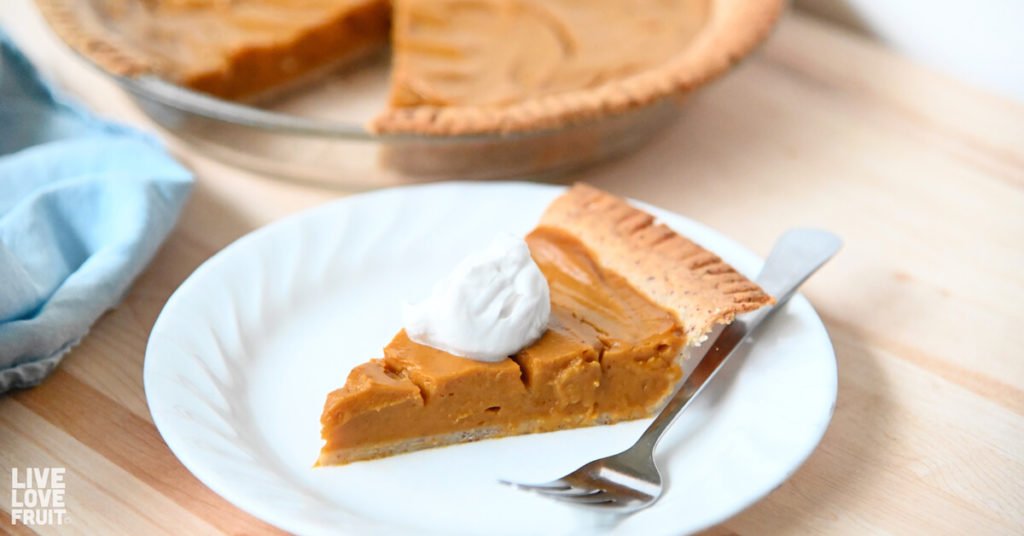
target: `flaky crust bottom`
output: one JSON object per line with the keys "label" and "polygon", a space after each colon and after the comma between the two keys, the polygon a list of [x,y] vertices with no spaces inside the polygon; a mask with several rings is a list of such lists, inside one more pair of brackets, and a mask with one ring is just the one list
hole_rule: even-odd
{"label": "flaky crust bottom", "polygon": [[386,443],[327,451],[322,451],[315,466],[345,465],[352,462],[376,459],[406,453],[451,445],[525,434],[540,433],[608,424],[650,417],[663,401],[648,410],[638,411],[632,414],[615,416],[603,415],[593,420],[577,422],[567,425],[554,426],[536,422],[527,422],[516,428],[496,427],[484,427],[432,436],[413,438]]}

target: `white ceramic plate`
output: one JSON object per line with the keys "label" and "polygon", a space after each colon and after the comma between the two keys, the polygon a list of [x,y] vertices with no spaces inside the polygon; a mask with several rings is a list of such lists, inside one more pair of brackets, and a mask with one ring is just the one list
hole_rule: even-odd
{"label": "white ceramic plate", "polygon": [[[320,446],[319,418],[326,393],[342,385],[352,366],[377,355],[399,327],[402,300],[421,297],[460,257],[488,243],[499,230],[526,234],[561,188],[519,183],[457,183],[395,189],[350,197],[285,219],[242,238],[202,265],[171,297],[153,329],[147,349],[144,376],[146,395],[155,423],[172,451],[206,485],[250,514],[295,533],[584,534],[676,534],[695,531],[720,522],[758,500],[790,476],[820,441],[830,419],[836,396],[836,364],[828,335],[810,304],[798,295],[742,356],[737,356],[662,441],[657,458],[667,480],[668,491],[654,507],[623,518],[596,513],[501,486],[497,479],[540,482],[555,478],[591,459],[617,452],[634,442],[648,421],[478,442],[332,468],[312,468]],[[748,275],[754,275],[762,262],[745,249],[704,226],[677,215],[646,207],[669,225],[714,251]]]}

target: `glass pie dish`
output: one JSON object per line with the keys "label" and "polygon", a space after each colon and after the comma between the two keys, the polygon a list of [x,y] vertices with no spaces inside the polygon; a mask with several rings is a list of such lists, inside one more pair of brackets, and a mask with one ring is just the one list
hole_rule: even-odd
{"label": "glass pie dish", "polygon": [[387,94],[385,57],[375,58],[372,70],[344,71],[278,99],[256,106],[217,99],[148,75],[136,78],[112,75],[149,117],[188,143],[224,161],[276,177],[342,188],[373,188],[435,180],[536,179],[553,178],[629,152],[643,144],[677,117],[683,98],[670,98],[632,111],[553,129],[507,134],[496,133],[449,136],[373,133],[365,126],[374,112],[382,107]]}
{"label": "glass pie dish", "polygon": [[[274,70],[302,75],[307,57],[297,48],[290,55],[254,61],[263,55],[301,45],[276,35],[281,19],[263,16],[257,30],[232,26],[235,17],[252,17],[252,6],[202,0],[169,0],[153,3],[136,0],[36,0],[49,24],[81,56],[115,79],[151,118],[184,141],[222,160],[272,176],[345,188],[372,188],[432,180],[537,179],[555,177],[632,151],[676,119],[686,95],[727,70],[764,38],[782,7],[782,0],[682,0],[643,12],[612,2],[621,11],[599,24],[585,17],[566,16],[580,26],[567,39],[588,35],[587,47],[550,57],[514,40],[510,46],[519,63],[499,65],[512,84],[525,84],[520,66],[544,64],[547,73],[584,72],[583,79],[556,91],[545,85],[520,89],[519,100],[472,101],[428,100],[408,105],[389,101],[389,94],[416,94],[441,79],[423,81],[408,72],[425,64],[412,62],[400,49],[410,47],[396,35],[393,50],[379,50],[339,70],[324,72],[302,84],[288,84],[289,90],[268,92],[273,98],[228,100],[192,89],[197,78],[181,78],[167,66],[204,65],[229,49],[228,63],[207,73],[219,80],[262,76]],[[646,51],[607,41],[607,32],[623,29],[640,44],[647,34],[666,36],[651,63],[645,64]],[[476,50],[465,47],[439,56],[469,84],[492,79],[458,64]],[[342,38],[369,31],[370,26],[341,26],[318,30],[318,39]],[[661,22],[666,10],[686,11],[688,18]],[[291,4],[273,4],[275,17],[288,15]],[[501,35],[481,34],[486,43],[503,43]],[[447,39],[458,34],[435,30],[434,38]],[[446,128],[454,117],[465,128]],[[569,3],[566,11],[592,9]],[[312,53],[335,50],[320,44]],[[390,123],[380,123],[381,113],[390,117]],[[164,3],[177,11],[161,12]],[[446,24],[443,16],[430,24]],[[263,44],[248,44],[258,36]]]}

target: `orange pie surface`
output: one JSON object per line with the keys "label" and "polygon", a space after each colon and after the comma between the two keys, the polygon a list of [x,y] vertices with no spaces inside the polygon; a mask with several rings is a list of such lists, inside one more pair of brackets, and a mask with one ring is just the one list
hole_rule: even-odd
{"label": "orange pie surface", "polygon": [[[553,204],[539,226],[525,238],[533,257],[549,284],[552,312],[547,330],[538,341],[499,363],[478,362],[413,342],[401,330],[384,349],[382,359],[373,359],[352,370],[344,386],[328,395],[321,419],[324,444],[318,465],[340,464],[465,441],[610,423],[649,416],[661,405],[682,378],[682,360],[716,324],[730,321],[735,314],[771,301],[758,287],[710,254],[619,199],[586,186],[576,186]],[[645,275],[625,274],[610,267],[602,258],[615,253],[617,238],[627,237],[630,246],[639,245],[645,229],[656,231],[652,235],[665,252],[652,255],[656,247],[623,260],[632,267],[645,266],[660,255],[666,259],[667,273],[641,268]],[[689,326],[673,305],[680,302],[658,298],[656,277],[678,284],[681,275],[702,285],[677,289],[686,303],[708,307],[695,313],[697,322]],[[596,227],[610,227],[603,243],[577,231],[562,219],[578,222],[599,222]],[[697,268],[681,271],[667,263],[676,254],[697,260]]]}
{"label": "orange pie surface", "polygon": [[313,73],[351,60],[386,45],[390,20],[390,6],[385,0],[83,0],[94,4],[95,23],[107,30],[108,39],[128,61],[140,63],[131,68],[155,71],[183,85],[216,96],[233,99],[252,97],[283,88]]}

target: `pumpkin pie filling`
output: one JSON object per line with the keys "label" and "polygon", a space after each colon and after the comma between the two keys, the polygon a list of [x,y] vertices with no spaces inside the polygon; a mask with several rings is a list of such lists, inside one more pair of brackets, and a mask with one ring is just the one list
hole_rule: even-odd
{"label": "pumpkin pie filling", "polygon": [[705,25],[710,13],[710,0],[609,2],[560,0],[529,1],[483,0],[395,0],[393,41],[395,70],[391,104],[396,107],[427,105],[493,106],[505,105],[540,96],[595,87],[611,80],[618,80],[663,64],[685,47]]}
{"label": "pumpkin pie filling", "polygon": [[563,230],[541,226],[526,237],[532,255],[550,285],[552,312],[547,331],[537,342],[499,363],[473,361],[413,342],[402,330],[384,350],[384,358],[369,361],[352,371],[345,386],[329,394],[322,416],[324,447],[318,464],[334,464],[387,455],[389,445],[407,443],[406,451],[450,443],[453,435],[464,434],[468,440],[615,422],[645,416],[666,398],[682,374],[676,359],[686,340],[676,315],[647,299],[622,277],[602,267],[582,242]]}

